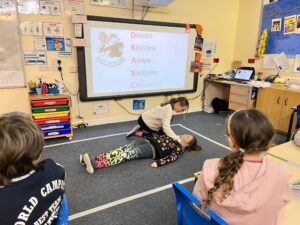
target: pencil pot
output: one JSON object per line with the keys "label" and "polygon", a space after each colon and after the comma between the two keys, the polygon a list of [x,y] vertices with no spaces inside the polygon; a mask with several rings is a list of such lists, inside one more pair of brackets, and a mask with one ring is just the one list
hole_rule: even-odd
{"label": "pencil pot", "polygon": [[48,94],[58,94],[59,92],[57,88],[48,88]]}
{"label": "pencil pot", "polygon": [[41,95],[42,93],[42,88],[36,88],[36,91],[37,95]]}

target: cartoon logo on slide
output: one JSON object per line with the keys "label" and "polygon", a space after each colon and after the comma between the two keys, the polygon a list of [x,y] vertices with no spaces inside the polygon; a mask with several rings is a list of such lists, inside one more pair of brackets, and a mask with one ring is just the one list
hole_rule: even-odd
{"label": "cartoon logo on slide", "polygon": [[116,34],[108,34],[102,31],[99,35],[98,54],[97,60],[100,63],[107,66],[116,66],[124,62],[125,58],[121,55],[123,55],[124,43],[120,41]]}

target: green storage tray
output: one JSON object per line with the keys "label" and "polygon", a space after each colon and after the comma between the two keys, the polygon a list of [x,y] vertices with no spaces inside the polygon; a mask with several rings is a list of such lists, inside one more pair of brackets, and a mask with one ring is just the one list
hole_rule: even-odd
{"label": "green storage tray", "polygon": [[42,113],[55,112],[68,111],[69,108],[68,105],[56,105],[58,106],[54,106],[40,107],[33,107],[32,110],[33,113]]}

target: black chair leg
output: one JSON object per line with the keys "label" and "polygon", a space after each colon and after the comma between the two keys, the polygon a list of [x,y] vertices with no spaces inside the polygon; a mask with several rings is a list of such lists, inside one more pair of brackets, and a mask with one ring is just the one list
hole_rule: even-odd
{"label": "black chair leg", "polygon": [[297,111],[294,109],[291,114],[290,119],[288,130],[287,137],[287,141],[290,141],[291,138],[292,128],[294,117],[294,113]]}

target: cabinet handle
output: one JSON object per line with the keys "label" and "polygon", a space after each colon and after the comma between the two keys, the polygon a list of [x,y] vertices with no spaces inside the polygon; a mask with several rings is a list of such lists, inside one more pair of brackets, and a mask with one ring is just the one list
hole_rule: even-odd
{"label": "cabinet handle", "polygon": [[280,104],[280,95],[277,99],[277,104]]}
{"label": "cabinet handle", "polygon": [[285,101],[285,106],[287,106],[288,100],[288,98],[286,98]]}

